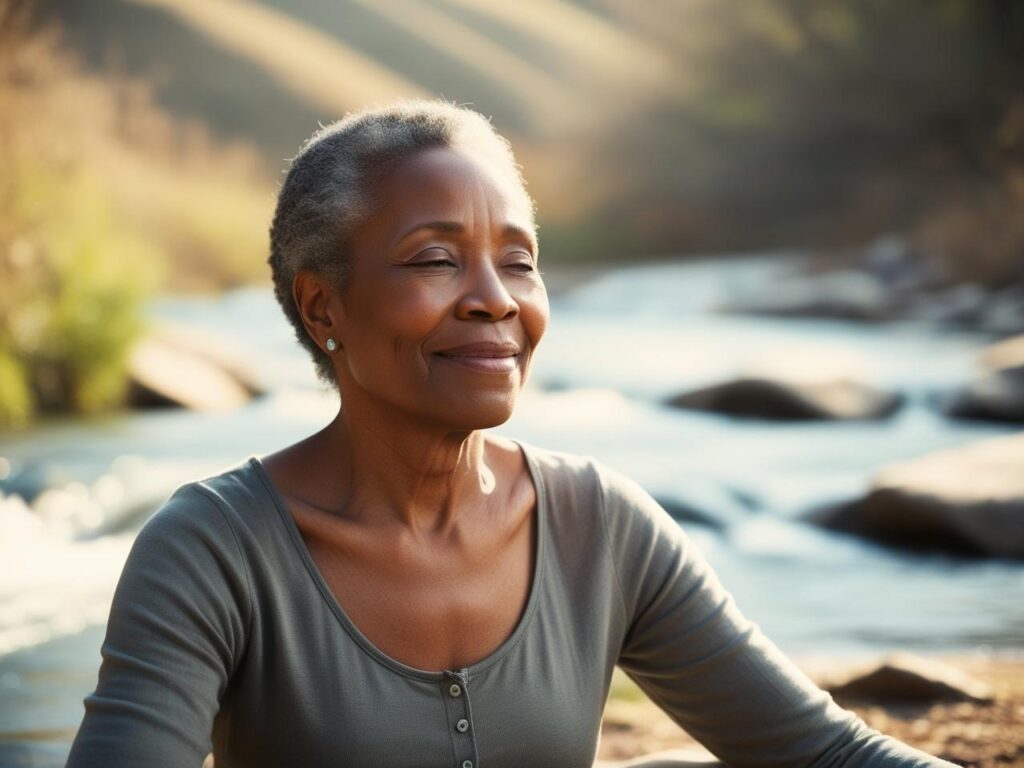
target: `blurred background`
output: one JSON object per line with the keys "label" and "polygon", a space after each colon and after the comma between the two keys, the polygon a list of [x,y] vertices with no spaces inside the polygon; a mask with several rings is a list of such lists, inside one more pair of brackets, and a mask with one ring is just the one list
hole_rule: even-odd
{"label": "blurred background", "polygon": [[[914,674],[974,673],[948,701],[873,705],[858,709],[875,726],[969,765],[1024,765],[1024,198],[1024,4],[1010,0],[521,0],[34,0],[0,0],[0,765],[62,765],[94,683],[110,597],[134,534],[175,487],[309,435],[334,416],[336,402],[318,383],[270,291],[267,234],[276,191],[290,158],[316,128],[355,108],[404,96],[442,96],[482,111],[512,143],[539,210],[542,267],[552,298],[552,322],[517,413],[499,432],[548,448],[593,455],[639,480],[690,532],[749,618],[825,683],[844,664],[901,650],[945,666]],[[636,691],[617,677],[601,755],[618,757],[676,742]],[[907,671],[883,697],[908,694]]]}

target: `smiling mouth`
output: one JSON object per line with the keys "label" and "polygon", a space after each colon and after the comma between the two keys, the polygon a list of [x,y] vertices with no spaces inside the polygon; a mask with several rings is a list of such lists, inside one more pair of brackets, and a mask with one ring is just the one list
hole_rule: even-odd
{"label": "smiling mouth", "polygon": [[485,373],[509,373],[515,371],[518,365],[519,354],[496,356],[488,356],[477,354],[435,353],[438,357],[458,366]]}

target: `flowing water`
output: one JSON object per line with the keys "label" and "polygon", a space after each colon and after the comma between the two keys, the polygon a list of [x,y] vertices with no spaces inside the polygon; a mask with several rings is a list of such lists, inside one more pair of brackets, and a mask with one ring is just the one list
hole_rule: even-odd
{"label": "flowing water", "polygon": [[[496,431],[548,448],[590,454],[635,478],[662,502],[699,511],[716,525],[683,523],[745,612],[784,650],[793,654],[850,655],[892,650],[949,651],[1020,649],[1024,644],[1024,568],[1020,563],[895,552],[803,524],[798,516],[817,505],[858,496],[880,466],[1012,430],[998,425],[947,420],[929,404],[931,395],[968,380],[985,337],[904,323],[869,325],[848,322],[730,316],[714,312],[719,303],[736,293],[770,289],[797,256],[781,254],[772,257],[621,268],[553,300],[550,329],[535,356],[533,373],[512,420]],[[271,393],[234,412],[210,414],[167,410],[51,422],[0,441],[0,699],[0,765],[61,765],[82,714],[81,699],[94,685],[108,603],[135,531],[178,484],[222,470],[252,454],[268,453],[321,428],[336,412],[335,400],[318,386],[269,289],[247,289],[212,298],[164,298],[151,306],[153,317],[203,329],[255,362]],[[662,406],[666,396],[746,370],[779,369],[812,377],[840,371],[906,395],[905,406],[889,420],[854,423],[781,423],[733,419]]]}

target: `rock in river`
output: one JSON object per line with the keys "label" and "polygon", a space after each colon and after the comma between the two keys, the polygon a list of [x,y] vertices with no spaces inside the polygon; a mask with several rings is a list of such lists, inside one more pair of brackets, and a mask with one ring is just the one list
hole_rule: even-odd
{"label": "rock in river", "polygon": [[220,337],[209,329],[164,321],[152,328],[148,334],[135,345],[129,357],[130,403],[138,407],[163,406],[179,406],[197,410],[219,410],[232,409],[266,393],[268,388],[249,356],[226,339]]}
{"label": "rock in river", "polygon": [[203,411],[229,410],[241,406],[250,400],[250,391],[227,371],[198,355],[190,353],[153,337],[147,337],[136,343],[131,352],[128,362],[130,382],[129,401],[134,407],[174,406]]}
{"label": "rock in river", "polygon": [[988,439],[961,447],[937,452],[886,468],[877,475],[867,495],[853,502],[816,510],[808,515],[808,520],[832,529],[850,532],[889,543],[917,549],[932,548],[1010,558],[1024,558],[1024,432]]}
{"label": "rock in river", "polygon": [[746,376],[684,393],[669,400],[668,404],[676,407],[717,412],[730,415],[775,420],[846,420],[886,418],[900,407],[902,400],[900,395],[884,391],[845,377],[821,381],[789,381],[781,379],[752,376]]}
{"label": "rock in river", "polygon": [[982,353],[981,360],[984,370],[975,380],[950,395],[942,404],[942,410],[951,417],[1016,422],[1024,422],[1024,336],[1018,336],[1003,341],[988,348]]}
{"label": "rock in river", "polygon": [[985,348],[980,355],[980,360],[983,366],[990,370],[999,370],[1020,367],[1024,367],[1024,333],[1001,341]]}

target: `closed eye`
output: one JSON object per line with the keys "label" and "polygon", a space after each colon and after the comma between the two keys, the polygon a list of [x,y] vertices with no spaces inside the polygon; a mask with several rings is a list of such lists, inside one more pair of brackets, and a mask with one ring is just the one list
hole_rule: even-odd
{"label": "closed eye", "polygon": [[433,257],[417,261],[409,262],[406,266],[419,267],[457,266],[445,248],[433,247],[425,250],[419,255],[429,255]]}
{"label": "closed eye", "polygon": [[520,257],[516,260],[508,263],[507,267],[515,271],[526,274],[536,271],[536,265],[532,256],[526,252],[520,251],[509,253],[509,255]]}

